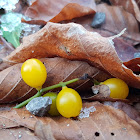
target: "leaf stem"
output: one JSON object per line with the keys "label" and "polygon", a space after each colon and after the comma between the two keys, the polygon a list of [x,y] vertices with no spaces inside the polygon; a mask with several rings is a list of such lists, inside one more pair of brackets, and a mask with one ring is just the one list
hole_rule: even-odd
{"label": "leaf stem", "polygon": [[37,97],[39,97],[43,94],[42,93],[47,91],[50,90],[57,88],[62,87],[65,85],[65,86],[69,84],[73,83],[81,79],[78,78],[76,78],[65,82],[61,82],[58,84],[44,88],[39,91],[33,96],[30,98],[15,106],[14,108],[20,108],[26,105],[27,104],[33,99]]}

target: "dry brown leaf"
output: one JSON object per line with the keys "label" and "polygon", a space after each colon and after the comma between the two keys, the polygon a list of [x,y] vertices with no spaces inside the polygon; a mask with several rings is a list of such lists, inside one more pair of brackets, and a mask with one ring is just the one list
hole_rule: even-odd
{"label": "dry brown leaf", "polygon": [[91,23],[93,19],[93,16],[87,16],[79,18],[72,20],[72,21],[80,24],[84,26],[87,30],[91,31],[95,31],[107,37],[110,36],[117,34],[125,28],[127,29],[123,35],[118,38],[121,38],[125,41],[132,45],[138,44],[140,41],[139,26],[134,16],[126,11],[122,8],[118,6],[110,6],[106,4],[100,4],[96,6],[97,8],[97,12],[102,12],[106,14],[106,18],[104,23],[100,28],[96,29],[91,28]]}
{"label": "dry brown leaf", "polygon": [[[134,54],[137,53],[139,53],[140,51],[135,49],[132,45],[129,45],[135,43],[137,43],[132,39],[133,40],[128,40],[127,36],[123,35],[119,37],[114,39],[113,41],[114,43],[115,49],[118,55],[121,60],[122,61],[123,61],[125,66],[129,68],[133,71],[137,73],[138,72],[140,72],[140,69],[138,65],[140,62],[139,63],[139,58],[134,58]],[[95,29],[91,27],[91,23],[93,18],[93,16],[89,15],[91,16],[87,16],[79,18],[74,19],[73,22],[83,25],[88,31],[95,32],[95,31],[102,35],[102,36],[107,37],[114,35],[115,34],[111,32],[103,29],[102,28],[96,29]],[[127,43],[128,41],[130,43],[130,44]],[[72,21],[67,21],[70,22]],[[116,18],[115,20],[117,20]],[[134,24],[133,26],[135,26]],[[125,41],[126,41],[127,41],[126,43]],[[120,23],[121,25],[121,22]]]}
{"label": "dry brown leaf", "polygon": [[96,6],[94,0],[87,0],[89,1],[81,0],[50,0],[35,0],[30,7],[28,7],[25,13],[25,15],[33,19],[30,21],[23,21],[25,22],[35,24],[47,24],[45,23],[49,21],[54,22],[58,22],[64,20],[68,20],[72,19],[76,17],[80,17],[89,14],[94,14],[96,9]]}
{"label": "dry brown leaf", "polygon": [[[81,25],[73,23],[66,24],[50,23],[52,22],[46,24],[46,26],[36,33],[27,37],[25,37],[22,44],[13,52],[7,57],[4,59],[5,61],[16,62],[23,62],[28,59],[31,58],[38,58],[51,57],[58,56],[66,58],[73,60],[84,60],[89,62],[97,67],[101,68],[105,70],[113,76],[119,78],[123,80],[129,85],[136,88],[140,88],[140,76],[133,73],[133,71],[126,67],[123,63],[119,58],[114,48],[113,43],[111,38],[106,38],[95,32],[90,32],[85,29]],[[140,58],[137,59],[140,61]]]}
{"label": "dry brown leaf", "polygon": [[140,22],[140,10],[139,9],[140,5],[139,0],[124,0],[126,1],[122,0],[110,0],[110,1],[112,5],[116,5],[120,6],[126,10],[127,11],[134,15],[136,19]]}
{"label": "dry brown leaf", "polygon": [[136,44],[140,42],[140,37],[138,24],[134,17],[133,16],[133,15],[127,12],[120,7],[116,6],[109,6],[105,4],[101,4],[97,6],[97,11],[100,12],[104,12],[106,15],[106,19],[105,24],[103,24],[101,28],[102,30],[106,30],[113,33],[117,34],[118,33],[125,28],[127,29],[125,33],[121,36],[124,37],[128,40],[130,40]]}
{"label": "dry brown leaf", "polygon": [[[17,126],[23,126],[32,130],[35,131],[36,136],[40,139],[47,139],[51,140],[52,139],[56,140],[61,139],[77,140],[82,139],[87,139],[92,140],[98,137],[100,139],[105,139],[112,140],[113,137],[117,139],[125,139],[123,140],[133,139],[138,140],[140,136],[140,125],[133,120],[128,117],[123,111],[116,109],[110,106],[106,106],[100,103],[96,102],[93,102],[89,103],[85,103],[83,104],[83,108],[87,108],[91,107],[96,108],[94,112],[90,113],[89,117],[78,120],[69,119],[59,116],[61,117],[36,117],[30,114],[25,108],[21,109],[13,109],[10,111],[0,111],[0,119],[5,119],[5,122],[7,122],[6,120],[9,120],[14,122],[18,124]],[[12,127],[7,127],[8,123],[4,124],[3,128],[10,128]]]}
{"label": "dry brown leaf", "polygon": [[132,106],[123,102],[119,101],[113,102],[107,101],[103,103],[105,104],[104,105],[112,106],[117,109],[119,109],[125,112],[130,118],[135,120],[139,125],[140,123],[140,112],[137,111],[139,110],[137,110]]}
{"label": "dry brown leaf", "polygon": [[133,70],[133,71],[137,73],[140,72],[140,63],[139,58],[134,58],[136,59],[133,59],[127,62],[124,62],[124,65],[129,68]]}
{"label": "dry brown leaf", "polygon": [[[45,65],[47,70],[48,75],[45,85],[44,83],[44,87],[56,84],[62,81],[66,81],[83,76],[86,72],[87,73],[98,80],[104,80],[110,77],[110,76],[101,71],[96,68],[91,66],[85,62],[79,61],[71,61],[66,59],[60,58],[45,58],[47,59],[42,59],[42,61]],[[22,80],[20,70],[22,64],[17,64],[15,65],[10,67],[0,72],[0,103],[8,103],[16,101],[22,101],[30,97],[36,93],[37,91],[34,89],[25,84],[26,83]],[[91,87],[93,83],[88,80],[82,81],[84,80],[81,80],[77,82],[70,85],[72,87],[76,89],[77,90],[85,90],[89,87]]]}
{"label": "dry brown leaf", "polygon": [[21,127],[20,127],[18,128],[5,129],[1,129],[0,132],[0,134],[1,140],[41,140],[36,136],[35,136],[33,132],[32,133],[29,129]]}
{"label": "dry brown leaf", "polygon": [[14,49],[1,35],[0,37],[0,71],[10,66],[8,63],[3,63],[1,58],[5,57],[11,53]]}
{"label": "dry brown leaf", "polygon": [[1,35],[0,37],[0,46],[1,44],[0,49],[0,58],[1,58],[5,57],[11,53],[14,49]]}

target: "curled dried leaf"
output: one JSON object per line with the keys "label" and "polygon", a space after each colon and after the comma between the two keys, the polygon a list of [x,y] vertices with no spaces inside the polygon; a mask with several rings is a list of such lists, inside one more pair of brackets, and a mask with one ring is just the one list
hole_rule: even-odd
{"label": "curled dried leaf", "polygon": [[106,71],[112,75],[113,76],[119,78],[123,80],[129,85],[136,88],[140,88],[140,76],[133,73],[133,71],[125,66],[119,58],[113,45],[113,42],[111,38],[102,37],[101,35],[95,32],[90,32],[85,29],[81,25],[73,23],[63,24],[53,23],[49,22],[46,26],[36,33],[28,37],[24,38],[23,44],[17,49],[4,59],[5,61],[16,62],[23,62],[27,59],[32,58],[36,58],[51,57],[58,56],[72,60],[84,60],[89,62],[90,64],[102,69]]}
{"label": "curled dried leaf", "polygon": [[33,20],[28,21],[22,20],[25,22],[35,24],[45,24],[49,21],[53,22],[57,22],[65,20],[69,20],[74,18],[76,17],[80,17],[89,14],[94,14],[96,9],[96,6],[94,0],[87,0],[89,1],[81,0],[50,0],[52,1],[46,0],[35,0],[32,4],[32,5],[28,7],[25,13],[25,15],[31,18]]}

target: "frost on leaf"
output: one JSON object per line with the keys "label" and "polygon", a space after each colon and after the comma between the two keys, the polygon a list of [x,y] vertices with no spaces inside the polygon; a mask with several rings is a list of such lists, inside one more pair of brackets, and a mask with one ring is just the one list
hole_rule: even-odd
{"label": "frost on leaf", "polygon": [[80,119],[87,118],[91,115],[89,114],[93,112],[97,110],[96,109],[94,106],[90,106],[92,107],[86,108],[86,107],[81,109],[81,111],[78,117]]}

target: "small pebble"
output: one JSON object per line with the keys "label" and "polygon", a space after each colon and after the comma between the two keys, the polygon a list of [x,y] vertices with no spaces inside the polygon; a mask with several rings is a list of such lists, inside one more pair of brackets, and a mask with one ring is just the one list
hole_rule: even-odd
{"label": "small pebble", "polygon": [[69,126],[69,124],[66,125]]}
{"label": "small pebble", "polygon": [[99,12],[97,12],[94,16],[93,20],[91,24],[91,25],[93,28],[97,28],[101,27],[101,26],[105,21],[106,16],[105,13]]}
{"label": "small pebble", "polygon": [[50,97],[38,97],[33,99],[26,105],[26,109],[31,113],[34,115],[39,116],[41,117],[46,115],[48,111],[49,110],[52,103],[52,101]]}

